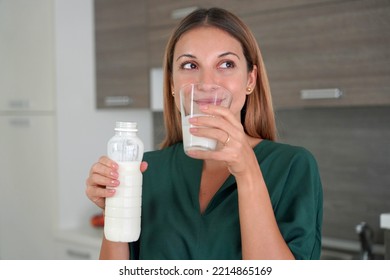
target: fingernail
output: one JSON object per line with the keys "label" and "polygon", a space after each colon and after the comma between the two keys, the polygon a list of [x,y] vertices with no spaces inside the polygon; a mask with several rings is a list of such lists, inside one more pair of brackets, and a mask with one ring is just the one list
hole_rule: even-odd
{"label": "fingernail", "polygon": [[112,193],[111,194],[116,192],[116,190],[114,189],[107,189],[108,193]]}
{"label": "fingernail", "polygon": [[119,185],[119,181],[117,180],[112,180],[111,183],[112,186],[118,186]]}
{"label": "fingernail", "polygon": [[110,175],[115,178],[118,178],[119,174],[117,172],[113,171],[109,173],[111,174]]}
{"label": "fingernail", "polygon": [[196,151],[190,150],[186,152],[188,156],[192,156],[196,155]]}
{"label": "fingernail", "polygon": [[201,110],[206,110],[210,107],[208,105],[202,104],[204,105],[200,105],[199,108]]}

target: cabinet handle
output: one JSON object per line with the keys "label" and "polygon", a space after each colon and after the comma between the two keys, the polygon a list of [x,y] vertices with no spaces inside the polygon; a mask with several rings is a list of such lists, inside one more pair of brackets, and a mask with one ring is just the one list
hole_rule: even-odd
{"label": "cabinet handle", "polygon": [[26,128],[31,126],[31,124],[30,119],[26,118],[14,118],[9,120],[9,125],[15,127],[22,128]]}
{"label": "cabinet handle", "polygon": [[341,97],[343,93],[340,89],[336,88],[331,88],[327,89],[311,89],[301,90],[301,99],[305,100],[316,99],[336,99],[341,98]]}
{"label": "cabinet handle", "polygon": [[9,100],[8,103],[9,108],[14,109],[26,109],[30,108],[30,101],[28,100],[18,99],[14,99],[16,100]]}
{"label": "cabinet handle", "polygon": [[105,105],[108,106],[112,107],[117,106],[127,106],[132,104],[133,103],[133,99],[128,96],[106,96],[104,100]]}
{"label": "cabinet handle", "polygon": [[82,259],[91,259],[91,255],[90,253],[77,251],[71,249],[67,249],[69,250],[66,250],[66,254],[69,256],[73,258]]}

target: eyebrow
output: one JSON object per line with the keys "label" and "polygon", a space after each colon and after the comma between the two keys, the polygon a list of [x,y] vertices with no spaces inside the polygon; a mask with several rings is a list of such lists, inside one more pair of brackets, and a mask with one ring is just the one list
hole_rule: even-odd
{"label": "eyebrow", "polygon": [[227,52],[223,53],[217,57],[220,57],[218,58],[230,55],[236,56],[240,61],[240,58],[236,53],[232,52]]}
{"label": "eyebrow", "polygon": [[[224,53],[223,53],[219,55],[218,54],[218,58],[219,58],[230,55],[236,56],[240,61],[240,57],[236,54],[233,52],[226,52]],[[176,60],[177,62],[180,58],[184,57],[188,58],[192,58],[194,59],[197,57],[191,54],[182,54],[184,55],[180,55]]]}
{"label": "eyebrow", "polygon": [[177,62],[180,58],[184,57],[191,58],[196,58],[196,56],[189,54],[182,54],[184,55],[180,55],[176,60]]}

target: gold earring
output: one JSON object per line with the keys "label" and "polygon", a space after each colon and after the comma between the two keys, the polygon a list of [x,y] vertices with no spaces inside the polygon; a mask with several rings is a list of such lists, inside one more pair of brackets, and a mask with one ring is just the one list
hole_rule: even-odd
{"label": "gold earring", "polygon": [[251,93],[252,91],[251,87],[247,87],[246,89],[248,93]]}
{"label": "gold earring", "polygon": [[175,92],[173,90],[172,92],[172,96],[174,97],[175,96]]}

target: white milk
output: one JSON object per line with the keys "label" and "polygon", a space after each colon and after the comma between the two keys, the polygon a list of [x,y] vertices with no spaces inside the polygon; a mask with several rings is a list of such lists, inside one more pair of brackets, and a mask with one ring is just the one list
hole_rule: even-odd
{"label": "white milk", "polygon": [[186,116],[186,117],[182,119],[183,142],[184,148],[185,151],[194,150],[215,150],[217,144],[217,140],[208,138],[195,136],[190,133],[189,129],[194,126],[189,124],[189,118],[197,116],[202,116],[201,114],[197,114],[197,115],[190,116]]}
{"label": "white milk", "polygon": [[140,170],[140,162],[118,162],[119,168],[118,170],[120,185],[115,188],[116,192],[114,196],[106,199],[104,229],[104,234],[108,240],[119,242],[132,242],[138,240],[140,235],[141,223],[142,190],[142,174]]}

